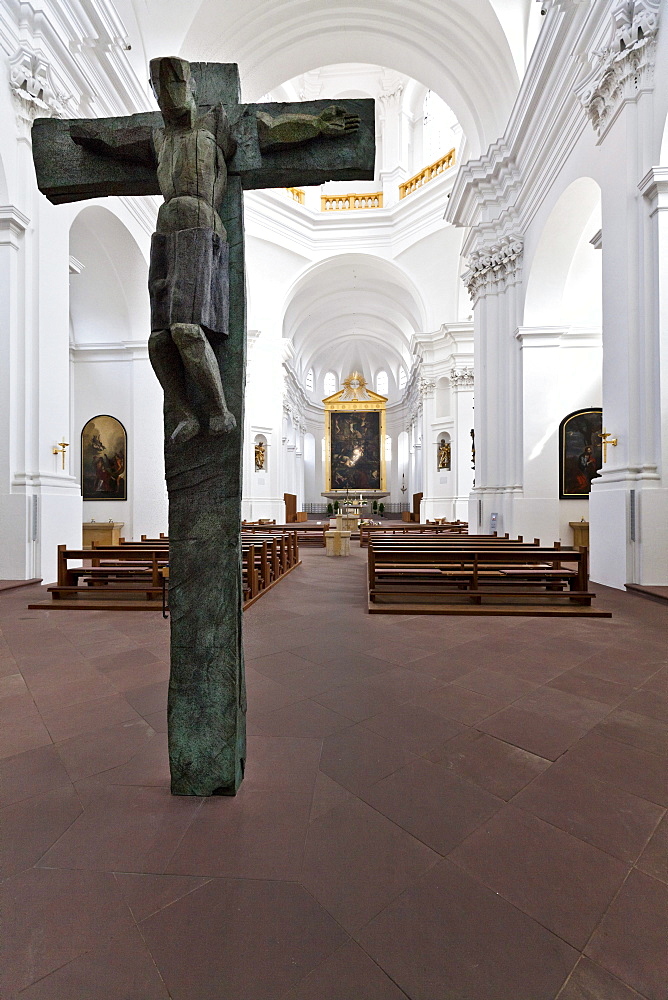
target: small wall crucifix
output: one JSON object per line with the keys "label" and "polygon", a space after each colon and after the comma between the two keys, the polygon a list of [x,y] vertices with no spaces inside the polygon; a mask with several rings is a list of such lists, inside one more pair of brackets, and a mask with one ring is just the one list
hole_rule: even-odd
{"label": "small wall crucifix", "polygon": [[603,455],[603,463],[607,463],[607,446],[617,446],[618,442],[618,438],[611,438],[611,434],[604,429],[599,433],[597,435],[601,440]]}
{"label": "small wall crucifix", "polygon": [[65,462],[66,450],[69,446],[69,443],[64,442],[64,438],[58,445],[54,445],[52,451],[53,454],[56,455],[60,454],[62,459],[62,470],[65,470]]}

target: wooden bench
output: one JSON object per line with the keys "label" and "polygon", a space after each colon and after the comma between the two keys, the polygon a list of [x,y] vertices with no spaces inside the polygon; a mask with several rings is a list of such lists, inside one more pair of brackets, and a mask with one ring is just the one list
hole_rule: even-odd
{"label": "wooden bench", "polygon": [[[48,587],[49,600],[31,604],[30,608],[68,610],[162,610],[166,613],[169,573],[169,540],[161,535],[160,539],[148,539],[144,535],[139,543],[122,540],[118,546],[97,546],[91,549],[71,550],[64,545],[58,546],[58,578],[56,584]],[[241,538],[242,589],[245,608],[255,602],[259,597],[300,564],[297,532],[293,530],[277,532],[270,526],[267,532],[243,532]]]}
{"label": "wooden bench", "polygon": [[430,544],[416,545],[373,538],[368,551],[369,613],[382,613],[580,615],[611,616],[590,606],[594,595],[588,588],[587,550],[542,546],[488,536],[479,543],[470,538],[459,545],[451,540],[433,540]]}

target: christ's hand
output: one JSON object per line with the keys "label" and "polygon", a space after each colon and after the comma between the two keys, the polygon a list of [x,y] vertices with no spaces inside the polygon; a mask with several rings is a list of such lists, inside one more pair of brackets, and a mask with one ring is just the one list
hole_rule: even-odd
{"label": "christ's hand", "polygon": [[357,130],[360,124],[360,116],[348,113],[343,107],[333,105],[325,109],[319,116],[320,134],[331,137],[336,137]]}

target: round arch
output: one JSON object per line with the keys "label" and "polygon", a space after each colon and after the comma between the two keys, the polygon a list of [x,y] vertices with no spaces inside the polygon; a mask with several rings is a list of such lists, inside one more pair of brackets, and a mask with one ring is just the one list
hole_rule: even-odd
{"label": "round arch", "polygon": [[215,0],[203,0],[182,45],[185,54],[206,60],[237,61],[248,99],[256,99],[287,80],[323,65],[345,62],[373,63],[389,67],[420,81],[450,105],[468,138],[472,155],[479,155],[503,131],[520,83],[517,70],[503,27],[490,0],[481,0],[473,6],[466,0],[449,0],[448,4],[413,0],[386,0],[381,17],[376,0],[358,0],[344,9],[323,0],[294,3],[291,18],[280,5],[259,1],[244,4],[244,17],[231,17],[229,4],[221,5]]}
{"label": "round arch", "polygon": [[554,326],[586,326],[601,328],[601,264],[600,243],[594,239],[601,230],[601,191],[597,182],[589,177],[580,177],[571,183],[559,196],[543,228],[531,263],[526,289],[524,327]]}
{"label": "round arch", "polygon": [[149,301],[147,289],[148,265],[140,248],[132,234],[118,217],[111,210],[99,205],[82,207],[73,220],[70,229],[70,255],[73,259],[70,287],[70,315],[72,335],[76,343],[98,343],[113,344],[131,340],[147,340],[149,328]]}
{"label": "round arch", "polygon": [[380,368],[389,372],[391,396],[398,392],[397,374],[401,367],[410,368],[410,342],[414,333],[425,328],[425,311],[420,296],[404,273],[394,264],[371,255],[359,254],[344,254],[317,263],[302,273],[288,292],[284,309],[283,336],[293,343],[297,370],[304,374],[313,368],[317,395],[326,371],[333,370],[341,380],[353,369],[360,369],[370,380]]}

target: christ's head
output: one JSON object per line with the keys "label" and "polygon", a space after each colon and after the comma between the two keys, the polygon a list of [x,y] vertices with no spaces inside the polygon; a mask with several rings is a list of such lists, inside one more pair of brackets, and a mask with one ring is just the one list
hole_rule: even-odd
{"label": "christ's head", "polygon": [[177,124],[186,117],[191,117],[196,113],[195,88],[191,74],[190,65],[187,61],[178,57],[161,57],[150,60],[150,73],[151,85],[165,120]]}

